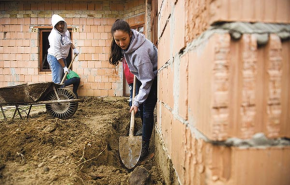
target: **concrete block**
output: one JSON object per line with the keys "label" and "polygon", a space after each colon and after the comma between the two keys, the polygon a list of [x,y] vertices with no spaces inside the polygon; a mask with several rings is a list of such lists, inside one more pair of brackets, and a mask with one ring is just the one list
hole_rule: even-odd
{"label": "concrete block", "polygon": [[189,57],[187,52],[180,60],[179,73],[179,80],[180,80],[177,86],[179,87],[179,93],[178,108],[178,112],[181,117],[185,120],[188,120],[188,74]]}
{"label": "concrete block", "polygon": [[172,125],[172,133],[171,148],[171,154],[170,154],[172,161],[173,166],[174,164],[175,169],[178,174],[183,174],[184,170],[185,158],[184,152],[185,154],[185,150],[184,146],[185,142],[184,132],[185,134],[186,125],[178,120],[176,119],[174,119]]}
{"label": "concrete block", "polygon": [[213,80],[213,71],[212,71],[215,51],[214,47],[218,40],[218,37],[212,37],[205,42],[189,52],[189,67],[188,71],[189,75],[188,80],[188,94],[191,96],[188,96],[188,114],[189,124],[193,126],[193,127],[197,127],[200,131],[208,137],[212,138],[212,132],[211,115],[211,110],[210,106],[213,98],[211,94],[212,89],[211,88],[211,84]]}
{"label": "concrete block", "polygon": [[281,86],[281,99],[284,101],[281,101],[281,107],[282,111],[281,116],[282,116],[281,121],[281,128],[280,133],[282,137],[286,137],[289,138],[290,136],[289,129],[290,131],[290,123],[289,125],[290,116],[289,111],[290,113],[290,80],[289,82],[290,76],[290,42],[282,42],[282,63],[283,61],[282,68],[282,74],[281,81],[282,79]]}
{"label": "concrete block", "polygon": [[196,139],[194,135],[191,133],[190,129],[187,128],[185,131],[184,138],[184,156],[183,173],[181,174],[178,173],[179,179],[181,180],[181,184],[189,185],[192,184],[205,184],[205,168],[206,162],[205,160],[207,156],[206,155],[206,149],[205,145],[206,143],[202,140]]}
{"label": "concrete block", "polygon": [[174,30],[173,33],[173,37],[172,48],[173,46],[172,53],[173,51],[172,55],[174,56],[179,53],[179,51],[185,47],[185,16],[184,5],[185,5],[184,1],[177,1],[176,5],[174,7],[174,11],[173,18],[172,18],[174,21],[173,26],[172,26]]}
{"label": "concrete block", "polygon": [[158,69],[159,69],[164,66],[165,63],[169,61],[171,56],[172,56],[171,53],[170,47],[172,42],[171,43],[170,30],[170,24],[167,24],[167,25],[161,38],[158,45],[164,47],[159,47],[158,54]]}
{"label": "concrete block", "polygon": [[209,39],[192,50],[189,51],[189,69],[188,94],[191,94],[188,98],[189,124],[195,127],[212,140],[224,140],[231,137],[235,137],[248,139],[258,132],[265,133],[268,138],[272,138],[289,137],[288,125],[289,121],[289,85],[289,62],[287,62],[289,57],[289,42],[281,42],[280,38],[274,34],[270,35],[268,44],[264,47],[258,47],[255,35],[248,34],[244,34],[239,41],[232,40],[228,34],[213,34]]}
{"label": "concrete block", "polygon": [[167,23],[168,23],[171,13],[173,5],[171,1],[172,0],[163,0],[162,3],[161,11],[159,8],[160,13],[159,11],[160,14],[158,22],[159,28],[158,37],[160,37],[162,35],[163,31],[165,28]]}
{"label": "concrete block", "polygon": [[168,154],[171,154],[172,142],[171,144],[172,136],[172,128],[173,116],[170,110],[169,110],[163,105],[162,104],[161,111],[161,126],[162,136],[163,140],[168,152]]}
{"label": "concrete block", "polygon": [[290,23],[290,16],[288,12],[290,11],[290,1],[288,0],[271,1],[267,0],[252,1],[248,0],[233,1],[231,0],[219,0],[215,1],[201,0],[193,0],[189,1],[185,1],[186,23],[186,40],[190,42],[204,31],[211,25],[218,22],[232,22],[236,21],[245,22],[255,22],[278,23],[283,23],[285,24]]}
{"label": "concrete block", "polygon": [[157,83],[158,87],[157,96],[157,101],[161,102],[160,103],[164,101],[164,95],[163,97],[164,91],[164,85],[163,81],[164,75],[164,70],[163,70],[159,72],[158,73],[158,85]]}
{"label": "concrete block", "polygon": [[[266,48],[265,64],[264,76],[265,78],[264,82],[265,82],[264,90],[265,94],[264,104],[265,122],[264,128],[266,132],[268,137],[273,138],[284,136],[288,137],[290,136],[290,132],[285,132],[282,128],[288,127],[285,125],[289,125],[289,120],[285,119],[286,112],[289,112],[289,87],[286,82],[287,80],[289,85],[289,72],[287,73],[289,69],[289,62],[286,62],[288,54],[281,52],[287,48],[282,48],[282,44],[279,37],[275,34],[271,34],[269,38],[269,42]],[[287,85],[282,87],[282,84]]]}
{"label": "concrete block", "polygon": [[159,101],[160,101],[164,103],[173,109],[174,105],[173,87],[174,73],[173,66],[171,65],[161,70],[158,76],[159,80],[159,82],[163,82],[161,83],[159,83],[158,96]]}
{"label": "concrete block", "polygon": [[207,184],[211,184],[216,185],[220,184],[229,185],[241,185],[245,184],[268,185],[277,184],[282,185],[286,185],[290,183],[290,179],[287,173],[290,169],[290,159],[289,155],[290,151],[290,147],[283,147],[261,148],[259,149],[255,148],[247,149],[235,148],[213,147],[211,145],[211,156],[208,162],[209,166],[207,166],[206,173],[208,176],[207,180]]}
{"label": "concrete block", "polygon": [[[290,179],[287,173],[290,169],[290,147],[286,146],[261,148],[247,148],[229,147],[218,145],[213,145],[195,136],[187,126],[187,128],[183,127],[180,122],[179,126],[180,132],[185,133],[182,137],[178,137],[177,143],[172,146],[172,154],[168,156],[172,161],[180,183],[185,185],[194,184],[228,185],[242,185],[246,184],[267,185],[277,184],[285,185],[289,184]],[[179,154],[174,153],[175,148],[174,146],[180,147]],[[178,155],[179,163],[176,164],[175,156]],[[174,133],[177,134],[177,132],[172,132],[172,137],[175,137]],[[172,126],[177,125],[174,121]],[[168,172],[165,175],[165,179],[167,178]],[[182,143],[182,147],[178,145]]]}

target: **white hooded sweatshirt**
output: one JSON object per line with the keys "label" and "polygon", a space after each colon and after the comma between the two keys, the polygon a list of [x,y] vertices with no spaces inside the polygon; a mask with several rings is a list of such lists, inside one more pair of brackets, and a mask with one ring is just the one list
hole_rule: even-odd
{"label": "white hooded sweatshirt", "polygon": [[[68,56],[71,45],[70,34],[68,30],[67,29],[67,24],[63,18],[61,16],[54,14],[51,21],[52,23],[53,29],[52,29],[48,38],[50,46],[50,47],[48,50],[48,54],[49,54],[56,57],[57,60],[64,58],[64,60]],[[55,27],[56,24],[61,21],[64,21],[64,32],[62,33],[59,32]]]}

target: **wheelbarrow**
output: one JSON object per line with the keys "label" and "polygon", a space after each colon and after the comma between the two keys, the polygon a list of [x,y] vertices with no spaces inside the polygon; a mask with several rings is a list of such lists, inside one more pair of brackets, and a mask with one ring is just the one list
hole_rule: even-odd
{"label": "wheelbarrow", "polygon": [[81,99],[77,99],[76,95],[69,89],[65,88],[61,88],[61,85],[50,82],[41,83],[23,84],[14,86],[4,87],[0,88],[0,105],[3,116],[5,120],[7,120],[2,106],[15,106],[16,108],[12,119],[14,119],[17,111],[22,120],[22,117],[19,108],[20,105],[29,105],[28,113],[26,113],[28,119],[32,105],[41,104],[45,104],[47,112],[52,116],[58,118],[63,119],[67,119],[73,116],[77,110],[78,106],[78,102],[84,101]]}

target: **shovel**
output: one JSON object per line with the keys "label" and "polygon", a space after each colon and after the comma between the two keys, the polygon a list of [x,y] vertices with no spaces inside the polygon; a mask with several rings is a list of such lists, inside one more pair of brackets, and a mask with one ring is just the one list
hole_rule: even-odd
{"label": "shovel", "polygon": [[[119,151],[122,162],[125,166],[126,168],[131,169],[137,164],[140,158],[142,146],[142,136],[133,136],[135,120],[135,114],[133,110],[131,113],[130,127],[129,132],[129,136],[120,136],[119,141]],[[132,101],[132,103],[135,96],[136,78],[136,77],[134,76],[133,88]]]}
{"label": "shovel", "polygon": [[[63,84],[66,77],[68,73],[69,72],[65,72],[65,73],[60,84],[62,85]],[[68,69],[70,69],[72,65],[72,64],[74,61],[77,55],[74,55],[74,57],[71,62],[69,66],[68,65]]]}

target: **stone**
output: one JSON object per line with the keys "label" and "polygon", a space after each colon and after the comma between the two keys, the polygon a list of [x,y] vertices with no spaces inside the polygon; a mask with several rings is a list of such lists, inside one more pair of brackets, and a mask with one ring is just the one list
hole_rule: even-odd
{"label": "stone", "polygon": [[129,184],[132,185],[146,185],[146,183],[150,177],[150,175],[146,168],[139,166],[137,166],[132,173],[129,178]]}

